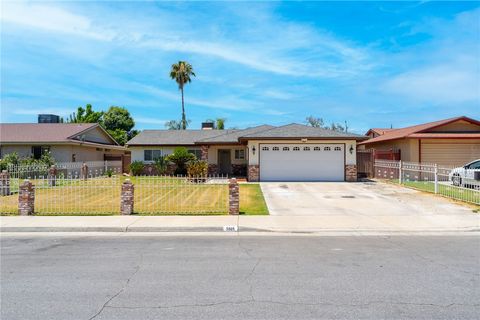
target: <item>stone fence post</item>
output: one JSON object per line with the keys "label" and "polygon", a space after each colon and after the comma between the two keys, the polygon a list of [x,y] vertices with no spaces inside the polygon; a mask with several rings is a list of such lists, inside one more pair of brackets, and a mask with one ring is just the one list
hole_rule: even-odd
{"label": "stone fence post", "polygon": [[29,180],[25,180],[19,187],[18,208],[19,215],[33,215],[34,213],[35,190],[35,188]]}
{"label": "stone fence post", "polygon": [[6,196],[10,195],[10,176],[8,171],[6,170],[2,170],[2,171],[0,174],[0,196]]}
{"label": "stone fence post", "polygon": [[56,181],[57,169],[55,165],[53,165],[49,168],[48,173],[48,185],[51,187],[56,185]]}
{"label": "stone fence post", "polygon": [[133,213],[134,207],[134,184],[128,179],[126,179],[123,183],[121,189],[121,201],[120,210],[122,215],[129,215]]}
{"label": "stone fence post", "polygon": [[238,215],[239,213],[239,185],[236,179],[237,178],[231,178],[229,181],[229,214],[232,215]]}

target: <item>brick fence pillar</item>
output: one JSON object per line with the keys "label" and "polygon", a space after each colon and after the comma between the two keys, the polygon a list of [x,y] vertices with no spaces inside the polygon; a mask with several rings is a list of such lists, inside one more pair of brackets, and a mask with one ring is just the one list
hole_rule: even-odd
{"label": "brick fence pillar", "polygon": [[34,186],[29,180],[25,180],[19,187],[18,208],[19,215],[33,215],[34,213],[35,190]]}
{"label": "brick fence pillar", "polygon": [[345,166],[346,176],[346,181],[349,182],[356,182],[357,180],[357,166],[355,165],[347,165]]}
{"label": "brick fence pillar", "polygon": [[121,203],[120,208],[122,216],[123,215],[129,215],[133,213],[134,207],[134,186],[132,182],[128,179],[126,179],[123,183],[121,189]]}
{"label": "brick fence pillar", "polygon": [[10,176],[8,171],[6,170],[2,170],[2,171],[0,174],[0,196],[5,196],[10,195]]}
{"label": "brick fence pillar", "polygon": [[249,165],[247,170],[249,171],[247,173],[248,177],[248,181],[251,182],[258,182],[259,180],[259,166],[257,165]]}
{"label": "brick fence pillar", "polygon": [[49,168],[48,173],[48,185],[50,186],[54,186],[56,185],[56,181],[57,169],[55,165],[53,165]]}
{"label": "brick fence pillar", "polygon": [[239,213],[239,185],[235,177],[231,179],[229,179],[229,214],[232,215],[238,215]]}

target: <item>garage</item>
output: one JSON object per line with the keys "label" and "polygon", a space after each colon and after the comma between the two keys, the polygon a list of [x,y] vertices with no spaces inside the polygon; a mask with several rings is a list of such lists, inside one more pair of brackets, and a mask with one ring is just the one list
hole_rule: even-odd
{"label": "garage", "polygon": [[326,143],[308,144],[300,144],[259,144],[260,151],[259,160],[260,181],[345,181],[345,144]]}
{"label": "garage", "polygon": [[423,163],[436,163],[440,165],[445,165],[458,166],[463,165],[475,159],[480,159],[480,143],[466,143],[460,140],[456,143],[433,143],[421,142],[421,154],[420,158]]}

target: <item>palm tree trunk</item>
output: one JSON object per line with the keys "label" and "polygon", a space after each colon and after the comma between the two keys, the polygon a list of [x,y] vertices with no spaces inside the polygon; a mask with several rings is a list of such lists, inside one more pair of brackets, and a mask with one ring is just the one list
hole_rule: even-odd
{"label": "palm tree trunk", "polygon": [[182,104],[182,126],[183,130],[186,130],[187,126],[186,121],[185,109],[184,104],[184,94],[183,85],[181,88]]}

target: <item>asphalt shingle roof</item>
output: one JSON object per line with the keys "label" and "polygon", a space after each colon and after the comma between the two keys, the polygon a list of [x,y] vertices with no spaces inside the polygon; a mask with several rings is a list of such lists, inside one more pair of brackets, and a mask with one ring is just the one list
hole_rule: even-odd
{"label": "asphalt shingle roof", "polygon": [[327,129],[313,127],[295,123],[291,123],[293,124],[286,125],[255,133],[244,135],[240,138],[246,140],[250,139],[271,138],[279,139],[277,138],[319,138],[319,139],[323,138],[330,139],[353,138],[359,140],[367,139],[366,136],[350,133],[340,132]]}
{"label": "asphalt shingle roof", "polygon": [[209,138],[207,138],[197,141],[199,143],[237,143],[239,138],[246,135],[251,134],[257,133],[268,130],[274,128],[273,126],[269,125],[263,125],[249,128],[241,130],[225,130],[225,134]]}
{"label": "asphalt shingle roof", "polygon": [[82,123],[78,124],[74,123],[4,123],[0,125],[0,142],[7,143],[7,142],[14,143],[19,143],[24,142],[28,143],[33,142],[66,142],[76,138],[77,135],[84,131],[99,125],[95,123]]}
{"label": "asphalt shingle roof", "polygon": [[136,136],[126,143],[130,146],[137,145],[194,145],[196,141],[208,138],[212,138],[219,135],[225,134],[225,130],[144,130]]}

